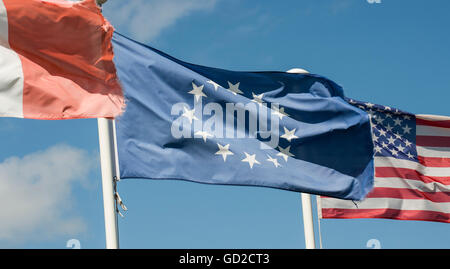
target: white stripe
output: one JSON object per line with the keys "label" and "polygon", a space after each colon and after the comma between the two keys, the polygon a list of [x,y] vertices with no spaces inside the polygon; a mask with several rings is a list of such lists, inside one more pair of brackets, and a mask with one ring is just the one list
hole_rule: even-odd
{"label": "white stripe", "polygon": [[422,199],[407,199],[385,198],[369,198],[365,200],[360,202],[356,202],[358,207],[351,201],[331,198],[320,198],[320,202],[321,208],[328,208],[351,209],[383,209],[387,208],[401,210],[421,210],[436,211],[446,213],[450,213],[450,202],[442,203],[437,203]]}
{"label": "white stripe", "polygon": [[434,121],[439,121],[450,120],[450,117],[446,116],[435,115],[421,114],[417,114],[416,117],[417,118],[425,120]]}
{"label": "white stripe", "polygon": [[7,12],[2,0],[0,0],[0,75],[0,117],[23,117],[23,74],[22,65],[19,56],[10,48],[8,40],[8,21]]}
{"label": "white stripe", "polygon": [[450,135],[450,128],[437,127],[422,125],[417,125],[416,128],[416,135],[425,136],[444,136],[449,137]]}
{"label": "white stripe", "polygon": [[446,158],[450,158],[450,148],[446,147],[427,147],[417,146],[417,152],[419,156],[426,157],[435,157]]}
{"label": "white stripe", "polygon": [[[324,198],[319,197],[321,196],[316,196],[316,200],[317,208],[318,218],[321,219],[322,219],[322,201]],[[320,224],[320,221],[319,222]]]}
{"label": "white stripe", "polygon": [[413,169],[419,172],[424,175],[429,176],[437,176],[435,177],[444,176],[450,176],[450,168],[446,167],[427,167],[423,165],[413,161],[398,159],[390,157],[375,157],[374,159],[375,163],[375,167],[387,167],[404,168]]}
{"label": "white stripe", "polygon": [[399,178],[376,178],[374,183],[374,187],[395,188],[405,188],[419,191],[424,192],[450,192],[450,185],[445,185],[441,183],[435,182],[425,183],[421,181],[415,180],[410,180]]}

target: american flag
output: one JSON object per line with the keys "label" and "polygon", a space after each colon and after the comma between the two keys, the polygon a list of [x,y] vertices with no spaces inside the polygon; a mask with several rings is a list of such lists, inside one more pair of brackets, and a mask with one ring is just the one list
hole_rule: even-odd
{"label": "american flag", "polygon": [[450,117],[427,115],[415,115],[389,107],[348,99],[349,103],[366,111],[371,117],[374,148],[375,177],[373,190],[366,197],[363,201],[349,201],[325,197],[318,197],[319,218],[382,218],[406,220],[419,220],[443,222],[450,223]]}

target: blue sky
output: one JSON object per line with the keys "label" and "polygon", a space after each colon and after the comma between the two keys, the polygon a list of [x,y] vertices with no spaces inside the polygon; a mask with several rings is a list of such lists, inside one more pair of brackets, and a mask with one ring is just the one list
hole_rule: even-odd
{"label": "blue sky", "polygon": [[[450,2],[444,0],[426,1],[413,0],[403,1],[381,0],[380,4],[371,4],[366,0],[267,1],[209,0],[136,0],[128,1],[110,0],[103,7],[104,14],[119,32],[163,51],[182,60],[198,64],[240,71],[282,71],[298,67],[323,75],[342,85],[348,97],[390,106],[414,113],[450,115],[450,53],[449,18]],[[0,202],[3,206],[0,212],[0,248],[65,248],[68,239],[79,239],[82,248],[103,248],[105,244],[97,127],[96,119],[57,121],[46,121],[0,118],[0,178]],[[119,182],[119,192],[129,210],[119,222],[121,248],[304,248],[300,193],[255,187],[215,186],[179,181],[127,180]],[[366,248],[367,240],[378,239],[382,248],[450,248],[450,225],[443,223],[370,219],[356,220],[321,220],[323,248]]]}

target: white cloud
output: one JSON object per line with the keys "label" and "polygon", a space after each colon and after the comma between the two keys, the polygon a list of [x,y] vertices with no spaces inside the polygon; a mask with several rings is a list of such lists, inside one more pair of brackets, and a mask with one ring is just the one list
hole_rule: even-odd
{"label": "white cloud", "polygon": [[209,10],[213,8],[218,1],[214,0],[142,0],[125,1],[110,0],[104,5],[103,10],[104,14],[112,24],[118,28],[125,29],[135,37],[142,41],[150,41],[159,35],[161,31],[176,23],[177,20],[190,14],[195,11]]}
{"label": "white cloud", "polygon": [[37,152],[27,155],[22,158],[16,157],[9,158],[0,163],[0,202],[1,206],[0,213],[0,239],[15,243],[29,239],[40,239],[63,235],[71,235],[81,233],[86,229],[86,225],[82,218],[72,212],[74,199],[72,192],[77,183],[83,183],[94,166],[96,160],[83,150],[65,145],[58,145],[49,148],[45,151]]}
{"label": "white cloud", "polygon": [[355,1],[353,0],[333,0],[330,4],[331,13],[336,14],[346,11],[350,8],[351,8]]}

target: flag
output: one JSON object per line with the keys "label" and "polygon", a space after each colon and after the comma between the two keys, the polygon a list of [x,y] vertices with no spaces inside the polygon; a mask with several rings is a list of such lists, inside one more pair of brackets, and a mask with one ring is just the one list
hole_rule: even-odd
{"label": "flag", "polygon": [[183,62],[150,47],[143,45],[116,33],[113,38],[115,62],[127,102],[127,109],[116,121],[116,130],[120,178],[173,179],[215,184],[258,186],[301,192],[324,194],[345,199],[362,199],[373,186],[373,144],[371,139],[370,122],[367,113],[348,104],[343,98],[343,89],[332,81],[317,75],[280,72],[238,72],[201,66]]}
{"label": "flag", "polygon": [[114,65],[111,41],[113,28],[102,15],[94,0],[87,0],[80,2],[72,2],[61,0],[0,0],[0,117],[12,117],[55,120],[60,119],[110,117],[114,117],[121,113],[123,105],[123,96]]}
{"label": "flag", "polygon": [[386,106],[377,105],[353,100],[348,100],[371,115],[375,156],[375,173],[374,188],[363,201],[354,202],[324,197],[319,197],[319,214],[323,218],[382,218],[406,220],[422,220],[427,221],[450,222],[450,117],[427,115],[416,115]]}

